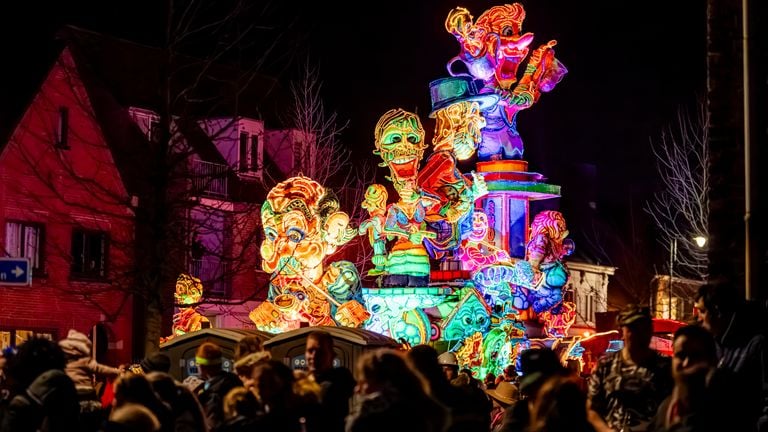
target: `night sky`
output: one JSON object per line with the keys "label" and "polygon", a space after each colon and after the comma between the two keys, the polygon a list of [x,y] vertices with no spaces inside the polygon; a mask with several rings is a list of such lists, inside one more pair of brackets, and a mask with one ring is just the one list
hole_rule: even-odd
{"label": "night sky", "polygon": [[[627,232],[629,222],[647,226],[642,210],[643,203],[660,186],[655,178],[654,161],[649,144],[674,117],[679,107],[692,108],[705,92],[706,1],[649,0],[642,2],[609,1],[521,0],[528,14],[522,29],[536,34],[532,47],[557,38],[556,55],[570,71],[552,93],[543,94],[536,105],[518,116],[518,127],[526,145],[526,157],[532,170],[545,174],[551,182],[562,185],[564,214],[579,213],[584,199],[596,202],[597,215]],[[307,2],[284,1],[265,4],[268,10],[265,19],[284,31],[279,67],[272,71],[286,85],[307,56],[319,65],[326,105],[351,123],[341,140],[360,158],[372,157],[374,125],[381,114],[391,108],[400,107],[420,113],[429,136],[435,124],[426,116],[430,109],[428,82],[446,76],[445,63],[460,50],[457,41],[442,27],[449,9],[463,5],[477,18],[485,9],[503,2],[471,1]],[[17,57],[22,52],[34,57],[34,47],[52,35],[57,26],[66,23],[150,43],[162,32],[161,1],[120,1],[16,2],[1,14],[6,76],[14,76],[12,69],[34,66],[34,60],[21,62]],[[584,171],[579,164],[593,164],[594,182],[572,173]]]}

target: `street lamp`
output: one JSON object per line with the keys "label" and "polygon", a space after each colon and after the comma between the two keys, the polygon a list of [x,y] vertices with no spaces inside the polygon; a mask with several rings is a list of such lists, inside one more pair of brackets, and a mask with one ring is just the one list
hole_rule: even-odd
{"label": "street lamp", "polygon": [[668,295],[668,319],[672,320],[672,292],[673,286],[674,268],[674,264],[676,259],[677,249],[677,238],[673,237],[670,240],[670,253],[669,272]]}
{"label": "street lamp", "polygon": [[[668,318],[672,320],[672,296],[674,272],[674,268],[677,257],[677,238],[673,236],[670,240],[670,252],[668,294]],[[704,248],[708,242],[708,238],[702,235],[691,237],[691,240],[700,248]]]}

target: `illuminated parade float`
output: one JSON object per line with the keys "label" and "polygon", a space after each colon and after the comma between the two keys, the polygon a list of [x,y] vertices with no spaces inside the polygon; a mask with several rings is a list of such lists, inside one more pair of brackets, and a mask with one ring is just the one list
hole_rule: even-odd
{"label": "illuminated parade float", "polygon": [[[281,332],[307,326],[365,327],[408,345],[427,343],[456,352],[462,364],[483,373],[497,373],[532,343],[546,344],[565,336],[576,315],[574,304],[563,300],[562,290],[569,276],[562,259],[573,251],[563,215],[552,210],[531,214],[531,202],[559,197],[560,186],[546,184],[543,175],[528,171],[523,142],[516,128],[518,113],[535,105],[542,92],[550,92],[568,71],[554,56],[555,40],[531,49],[534,34],[522,32],[525,9],[518,3],[489,8],[475,20],[467,9],[457,8],[449,13],[444,27],[460,44],[459,54],[447,63],[449,76],[429,84],[435,128],[430,147],[420,117],[402,109],[391,109],[381,116],[374,130],[374,153],[381,161],[379,166],[387,169],[390,185],[370,184],[361,205],[368,215],[356,230],[332,192],[308,177],[292,177],[272,188],[261,210],[265,239],[261,246],[262,268],[271,274],[268,299],[249,314],[259,331]],[[358,269],[348,261],[324,262],[327,257],[358,234],[367,236],[374,254],[367,274],[372,286],[363,287]],[[458,163],[476,156],[476,170],[463,174]]]}

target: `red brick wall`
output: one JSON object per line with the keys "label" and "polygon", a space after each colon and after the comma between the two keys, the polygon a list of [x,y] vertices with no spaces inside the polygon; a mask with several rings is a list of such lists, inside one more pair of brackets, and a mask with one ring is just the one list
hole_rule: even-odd
{"label": "red brick wall", "polygon": [[[110,341],[115,349],[109,350],[109,360],[116,363],[130,361],[131,302],[126,290],[131,284],[128,271],[132,268],[133,246],[133,216],[127,204],[130,200],[91,108],[85,91],[74,69],[71,55],[65,50],[51,71],[7,143],[3,143],[0,159],[0,245],[4,245],[6,220],[34,221],[44,225],[44,275],[34,275],[31,287],[0,287],[0,328],[55,329],[60,338],[71,328],[86,332],[96,323],[106,321],[111,331]],[[98,283],[77,282],[70,278],[71,233],[74,227],[103,231],[109,234],[108,277]],[[54,145],[59,113],[63,105],[69,109],[69,150],[59,149]]]}

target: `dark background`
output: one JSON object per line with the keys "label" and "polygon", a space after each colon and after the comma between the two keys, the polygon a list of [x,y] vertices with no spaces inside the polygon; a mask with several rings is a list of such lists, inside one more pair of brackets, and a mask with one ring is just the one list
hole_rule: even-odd
{"label": "dark background", "polygon": [[[678,109],[693,110],[704,96],[706,73],[706,1],[612,1],[522,0],[527,16],[522,29],[536,34],[532,48],[551,39],[557,39],[556,54],[570,71],[559,85],[517,118],[531,170],[542,173],[563,189],[561,207],[574,234],[593,232],[596,220],[616,231],[618,237],[633,238],[642,245],[636,258],[650,271],[663,262],[665,253],[655,240],[655,232],[643,210],[646,201],[663,185],[658,183],[650,142],[659,137],[663,128],[674,122]],[[419,113],[429,136],[435,124],[427,117],[430,107],[428,83],[446,75],[445,63],[460,50],[458,43],[442,26],[449,10],[460,5],[469,9],[475,18],[492,6],[504,2],[427,0],[376,2],[253,2],[253,19],[266,24],[262,40],[281,39],[265,65],[264,72],[277,77],[286,89],[308,59],[319,66],[325,104],[350,125],[341,138],[357,160],[372,159],[373,130],[378,117],[390,108],[401,107]],[[159,43],[164,31],[164,2],[147,0],[119,1],[26,1],[3,5],[0,33],[4,54],[2,98],[12,100],[28,73],[24,72],[37,66],[36,54],[62,24],[70,24],[149,44]],[[608,264],[577,235],[584,258]],[[385,173],[379,168],[379,182]],[[259,55],[255,46],[252,55]]]}

